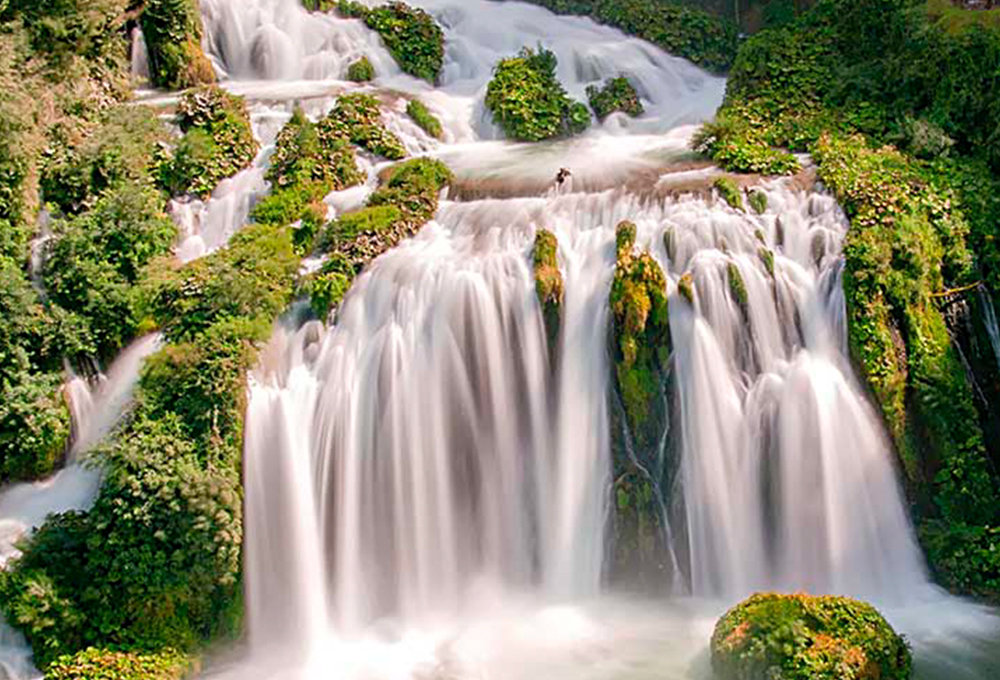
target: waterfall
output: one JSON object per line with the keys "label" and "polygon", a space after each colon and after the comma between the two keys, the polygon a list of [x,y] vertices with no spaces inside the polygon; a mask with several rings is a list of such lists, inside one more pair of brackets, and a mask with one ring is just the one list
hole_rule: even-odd
{"label": "waterfall", "polygon": [[998,366],[1000,366],[1000,325],[998,325],[997,317],[991,296],[988,290],[985,286],[979,286],[978,291],[980,302],[984,311],[984,320],[988,337]]}

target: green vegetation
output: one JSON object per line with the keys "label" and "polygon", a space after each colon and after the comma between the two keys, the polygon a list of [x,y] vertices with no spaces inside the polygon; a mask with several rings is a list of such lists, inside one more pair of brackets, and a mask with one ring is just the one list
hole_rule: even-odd
{"label": "green vegetation", "polygon": [[558,265],[558,241],[553,233],[544,229],[539,229],[536,234],[533,252],[533,265],[537,296],[542,309],[550,356],[555,357],[561,322],[561,309],[564,297],[564,281]]}
{"label": "green vegetation", "polygon": [[318,125],[321,139],[340,138],[362,147],[374,154],[392,160],[398,160],[405,157],[406,151],[398,137],[386,129],[382,122],[378,101],[374,96],[362,94],[347,94],[338,98],[333,108]]}
{"label": "green vegetation", "polygon": [[326,207],[322,199],[331,192],[344,189],[362,182],[363,176],[357,167],[355,152],[349,141],[335,132],[332,126],[313,124],[298,107],[277,138],[275,151],[266,178],[272,185],[272,193],[256,205],[251,216],[256,222],[278,226],[285,226],[301,220],[300,227],[295,231],[294,238],[297,249],[305,253],[312,249],[316,236],[326,219]]}
{"label": "green vegetation", "polygon": [[215,74],[211,64],[201,47],[202,30],[199,0],[146,0],[140,19],[148,50],[152,83],[157,86],[172,89],[182,89],[216,82]]}
{"label": "green vegetation", "polygon": [[719,177],[713,183],[713,187],[718,193],[720,198],[728,204],[733,209],[739,211],[743,211],[742,192],[733,178],[729,177]]}
{"label": "green vegetation", "polygon": [[52,473],[62,457],[69,439],[70,429],[70,415],[61,390],[61,377],[57,374],[24,374],[17,377],[17,381],[2,390],[0,404],[0,480],[30,480],[42,478]]}
{"label": "green vegetation", "polygon": [[634,87],[626,76],[620,76],[609,80],[600,88],[594,85],[588,86],[586,91],[590,106],[599,120],[602,121],[614,112],[622,112],[632,117],[638,117],[644,113],[644,108]]}
{"label": "green vegetation", "polygon": [[190,663],[186,656],[170,649],[154,654],[149,654],[103,650],[89,648],[74,655],[61,657],[50,665],[46,673],[46,680],[181,680],[190,671]]}
{"label": "green vegetation", "polygon": [[585,15],[600,23],[616,27],[629,34],[647,40],[667,52],[687,59],[711,71],[722,72],[732,65],[738,46],[736,27],[728,22],[701,10],[666,0],[529,0],[556,12]]}
{"label": "green vegetation", "polygon": [[557,59],[553,53],[540,47],[537,52],[525,47],[517,56],[501,60],[495,67],[493,77],[488,86],[485,102],[494,119],[509,138],[524,141],[537,141],[580,133],[588,127],[591,121],[589,112],[584,104],[572,101],[556,77]]}
{"label": "green vegetation", "polygon": [[771,593],[755,595],[727,612],[717,623],[711,642],[712,667],[719,680],[767,680],[778,677],[788,680],[908,680],[912,673],[911,655],[906,643],[874,608],[867,604],[846,598],[828,596],[784,595]]}
{"label": "green vegetation", "polygon": [[768,205],[768,198],[766,193],[758,189],[759,190],[754,190],[749,193],[749,203],[754,212],[759,215],[763,214],[767,211]]}
{"label": "green vegetation", "polygon": [[429,135],[438,140],[442,139],[443,133],[443,129],[440,122],[420,100],[414,99],[408,102],[407,109],[408,116],[422,129]]}
{"label": "green vegetation", "polygon": [[370,60],[366,57],[363,57],[349,65],[346,76],[348,80],[359,83],[372,81],[376,76],[375,70]]}
{"label": "green vegetation", "polygon": [[734,301],[746,317],[748,313],[749,297],[745,282],[737,265],[732,261],[727,264],[727,278],[731,294]]}
{"label": "green vegetation", "polygon": [[661,388],[671,349],[670,330],[665,277],[659,265],[649,253],[634,254],[635,224],[624,222],[617,227],[617,261],[610,297],[610,306],[613,316],[614,356],[617,382],[629,427],[638,441],[650,441],[656,435],[651,431],[645,436],[651,420],[655,425],[656,418],[649,418],[654,411],[653,404],[660,400]]}
{"label": "green vegetation", "polygon": [[[438,80],[444,61],[444,35],[440,27],[428,13],[421,9],[412,7],[402,2],[392,2],[370,9],[359,3],[346,0],[341,0],[337,4],[338,11],[345,17],[362,19],[368,27],[379,33],[391,54],[404,72],[434,84]],[[321,0],[319,9],[326,9],[327,2]]]}
{"label": "green vegetation", "polygon": [[220,181],[233,176],[251,164],[259,148],[252,129],[244,100],[215,86],[204,86],[185,93],[178,106],[179,123],[184,136],[179,142],[171,162],[163,164],[161,172],[161,183],[172,195],[187,192],[204,197],[210,195]]}
{"label": "green vegetation", "polygon": [[[799,167],[790,151],[812,153],[819,178],[842,203],[853,225],[846,238],[844,283],[851,354],[878,403],[903,464],[907,489],[916,509],[920,535],[933,569],[946,586],[994,598],[1000,593],[998,482],[996,472],[1000,450],[984,433],[985,405],[977,399],[961,355],[972,356],[973,348],[957,346],[961,328],[949,328],[945,305],[982,280],[995,299],[1000,299],[1000,245],[995,237],[1000,139],[986,132],[1000,124],[998,84],[980,65],[1000,60],[1000,26],[988,12],[964,11],[941,2],[918,4],[897,0],[824,0],[794,21],[751,37],[741,48],[728,83],[726,100],[714,123],[703,127],[695,146],[731,171],[786,175]],[[761,251],[762,261],[773,272],[773,253]]]}

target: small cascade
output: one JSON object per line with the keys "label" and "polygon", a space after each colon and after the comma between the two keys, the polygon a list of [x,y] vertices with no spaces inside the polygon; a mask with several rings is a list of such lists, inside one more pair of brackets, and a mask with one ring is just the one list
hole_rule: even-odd
{"label": "small cascade", "polygon": [[998,367],[1000,367],[1000,325],[998,325],[997,315],[993,302],[992,297],[986,287],[981,285],[977,290],[982,308],[984,311],[984,322],[993,352],[996,358]]}
{"label": "small cascade", "polygon": [[130,72],[134,83],[141,84],[147,83],[151,75],[149,65],[148,52],[144,35],[141,28],[136,27],[132,29],[131,38],[130,54],[131,64]]}

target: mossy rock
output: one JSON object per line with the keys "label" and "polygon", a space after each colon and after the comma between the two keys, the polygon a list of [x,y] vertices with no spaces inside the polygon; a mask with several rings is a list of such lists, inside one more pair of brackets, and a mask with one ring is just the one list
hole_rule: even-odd
{"label": "mossy rock", "polygon": [[378,100],[374,96],[363,94],[347,94],[338,98],[333,108],[318,124],[318,132],[321,138],[340,138],[362,147],[374,154],[392,160],[399,160],[406,156],[405,148],[399,138],[385,127],[382,121]]}
{"label": "mossy rock", "polygon": [[362,57],[349,65],[346,76],[348,80],[359,83],[373,81],[376,75],[374,67],[371,62],[367,57]]}
{"label": "mossy rock", "polygon": [[646,593],[665,593],[672,576],[660,497],[657,486],[645,471],[633,464],[623,466],[627,471],[616,475],[612,491],[613,512],[612,527],[613,544],[609,556],[609,575],[613,584]]}
{"label": "mossy rock", "polygon": [[537,296],[541,304],[546,332],[550,357],[554,358],[557,346],[561,322],[561,310],[564,297],[564,281],[558,265],[558,244],[556,236],[548,230],[539,229],[536,234],[533,255],[533,265]]}
{"label": "mossy rock", "polygon": [[711,642],[712,666],[718,680],[882,680],[908,680],[912,674],[911,654],[905,640],[895,632],[878,611],[870,605],[844,597],[772,594],[755,594],[725,614],[716,625]]}
{"label": "mossy rock", "polygon": [[430,136],[440,141],[443,137],[443,128],[440,122],[420,100],[414,99],[407,104],[407,115],[422,129]]}
{"label": "mossy rock", "polygon": [[599,120],[602,121],[613,113],[622,112],[632,117],[638,117],[644,113],[644,108],[635,88],[625,75],[607,80],[601,88],[593,85],[587,87],[586,92],[590,106]]}
{"label": "mossy rock", "polygon": [[749,306],[749,297],[745,282],[741,273],[737,265],[732,261],[727,264],[727,278],[730,290],[733,300],[737,305],[745,318],[748,314]]}
{"label": "mossy rock", "polygon": [[739,187],[733,179],[729,177],[719,177],[713,182],[713,187],[718,193],[720,197],[732,208],[739,211],[743,211],[742,193]]}
{"label": "mossy rock", "polygon": [[170,89],[182,89],[215,82],[216,78],[213,67],[201,47],[202,30],[199,0],[146,0],[140,19],[149,55],[151,79],[154,85]]}
{"label": "mossy rock", "polygon": [[767,211],[768,205],[768,198],[766,193],[758,189],[749,193],[749,203],[754,212],[759,215],[763,214]]}
{"label": "mossy rock", "polygon": [[572,100],[556,77],[557,58],[553,53],[540,47],[537,51],[526,47],[516,56],[501,60],[495,67],[493,77],[488,85],[485,103],[494,120],[503,130],[507,137],[515,140],[533,142],[577,134],[585,130],[591,123],[590,113],[584,104]]}
{"label": "mossy rock", "polygon": [[695,287],[692,274],[689,272],[682,275],[678,282],[678,292],[689,304],[694,305],[695,297]]}
{"label": "mossy rock", "polygon": [[[342,16],[362,19],[369,28],[380,34],[390,53],[404,72],[435,84],[439,77],[444,61],[444,35],[441,28],[430,14],[425,11],[402,2],[390,2],[374,8],[369,8],[357,2],[341,0],[337,5],[337,10]],[[318,9],[325,9],[333,3],[328,0],[312,0],[318,4]]]}
{"label": "mossy rock", "polygon": [[213,85],[209,85],[188,91],[182,96],[178,106],[179,123],[184,135],[174,153],[172,162],[164,164],[161,169],[161,184],[172,194],[188,192],[206,198],[222,180],[229,178],[251,165],[260,147],[255,138],[244,99]]}

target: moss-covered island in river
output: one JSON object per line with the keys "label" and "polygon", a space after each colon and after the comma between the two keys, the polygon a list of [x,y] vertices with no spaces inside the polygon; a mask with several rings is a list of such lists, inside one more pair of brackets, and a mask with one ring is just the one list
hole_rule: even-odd
{"label": "moss-covered island in river", "polygon": [[818,177],[842,204],[852,224],[844,243],[844,286],[851,356],[881,410],[899,457],[924,548],[937,577],[952,589],[993,597],[1000,595],[1000,505],[997,498],[1000,443],[995,414],[1000,412],[1000,371],[985,339],[983,299],[1000,302],[1000,241],[996,237],[996,216],[1000,207],[1000,140],[983,133],[1000,125],[1000,87],[984,70],[966,65],[1000,58],[1000,24],[988,20],[989,13],[963,10],[935,0],[920,5],[899,0],[822,0],[792,23],[754,35],[741,47],[731,74],[723,107],[696,138],[696,145],[726,169],[739,172],[787,175],[799,167],[793,152],[811,152]]}
{"label": "moss-covered island in river", "polygon": [[314,3],[316,9],[330,9],[335,5],[337,10],[342,16],[361,19],[370,28],[380,35],[388,50],[404,72],[434,84],[439,78],[444,61],[444,35],[441,28],[430,14],[425,11],[402,2],[394,1],[372,8],[350,0],[341,0],[335,3],[328,0],[319,0]]}
{"label": "moss-covered island in river", "polygon": [[173,89],[181,89],[216,82],[215,74],[211,63],[201,48],[202,26],[199,0],[146,0],[143,6],[140,21],[148,50],[151,80],[155,86]]}
{"label": "moss-covered island in river", "polygon": [[644,113],[644,108],[635,87],[626,76],[618,76],[607,81],[600,87],[593,85],[588,86],[586,92],[590,106],[597,118],[602,121],[613,113],[620,112],[632,117],[638,117]]}
{"label": "moss-covered island in river", "polygon": [[539,46],[538,51],[525,47],[518,55],[501,60],[494,68],[493,77],[488,85],[485,103],[494,120],[511,140],[533,142],[580,133],[591,124],[591,115],[585,104],[571,100],[556,75],[557,60],[555,54]]}
{"label": "moss-covered island in river", "polygon": [[717,623],[711,642],[712,667],[718,680],[863,680],[909,680],[912,673],[911,655],[907,644],[872,606],[848,598],[828,596],[786,595],[769,593],[755,595],[730,610]]}

